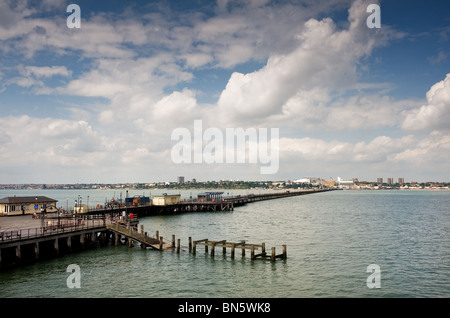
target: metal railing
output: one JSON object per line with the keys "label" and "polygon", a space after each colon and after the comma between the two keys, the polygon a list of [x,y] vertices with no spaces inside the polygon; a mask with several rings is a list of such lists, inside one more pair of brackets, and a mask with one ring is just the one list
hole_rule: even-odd
{"label": "metal railing", "polygon": [[106,227],[107,222],[112,222],[103,218],[79,219],[63,219],[59,220],[53,219],[53,222],[49,223],[42,227],[22,229],[0,231],[0,242],[9,242],[40,237],[49,236],[57,234],[65,233],[84,230],[92,228]]}

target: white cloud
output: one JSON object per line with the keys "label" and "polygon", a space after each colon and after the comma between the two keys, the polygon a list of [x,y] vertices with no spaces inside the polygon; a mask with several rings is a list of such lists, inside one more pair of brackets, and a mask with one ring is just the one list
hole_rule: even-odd
{"label": "white cloud", "polygon": [[391,35],[389,29],[384,33],[368,33],[365,23],[365,9],[363,1],[355,1],[349,11],[349,24],[348,29],[339,30],[335,24],[329,17],[320,21],[313,19],[307,21],[300,33],[296,35],[295,48],[288,53],[271,55],[264,67],[257,71],[245,74],[237,72],[233,73],[221,95],[218,104],[222,115],[227,117],[229,121],[237,122],[260,121],[269,116],[282,114],[283,109],[292,111],[293,103],[293,98],[298,99],[306,95],[308,104],[322,103],[331,100],[322,94],[334,94],[358,87],[357,65],[361,59],[371,53],[374,48],[385,44],[387,40]]}
{"label": "white cloud", "polygon": [[386,136],[379,136],[368,142],[362,141],[354,143],[342,141],[327,141],[322,139],[306,137],[304,138],[280,138],[280,145],[281,155],[286,158],[296,158],[300,160],[313,161],[320,161],[324,163],[334,162],[336,163],[343,162],[347,163],[352,162],[356,163],[361,162],[367,163],[374,162],[384,162],[392,155],[403,151],[409,147],[414,146],[416,141],[413,136],[407,136],[399,138],[394,138]]}
{"label": "white cloud", "polygon": [[[114,170],[125,165],[123,178],[135,167],[170,166],[170,133],[177,127],[191,127],[194,119],[203,119],[205,127],[279,127],[281,134],[288,130],[289,136],[280,139],[280,172],[315,166],[321,168],[349,165],[384,168],[405,163],[429,162],[435,158],[448,161],[449,136],[445,133],[450,119],[450,76],[433,86],[427,94],[427,103],[419,108],[419,101],[411,99],[397,100],[387,95],[388,84],[360,83],[359,69],[368,55],[398,34],[383,24],[382,30],[369,30],[365,25],[367,1],[352,1],[347,23],[335,23],[331,18],[315,19],[311,16],[323,16],[331,8],[347,6],[350,0],[328,2],[306,1],[309,6],[287,3],[275,5],[265,1],[219,1],[214,15],[188,12],[165,16],[161,13],[144,14],[140,19],[132,19],[128,13],[119,14],[103,13],[83,16],[82,28],[78,30],[66,29],[64,13],[51,19],[38,17],[37,10],[25,10],[25,2],[0,4],[0,38],[3,42],[0,49],[3,53],[14,52],[25,61],[30,58],[34,65],[21,65],[14,70],[20,76],[10,76],[4,81],[6,68],[2,68],[2,81],[8,85],[14,83],[34,94],[86,97],[78,118],[66,119],[20,116],[0,117],[0,138],[2,150],[0,157],[5,168],[11,167],[47,164],[49,168],[69,167],[82,174],[85,167],[94,175]],[[201,105],[196,98],[202,94],[188,84],[196,79],[197,71],[232,72],[215,105]],[[77,70],[58,65],[36,66],[37,53],[48,54],[56,59],[77,58]],[[400,127],[406,130],[437,130],[428,136],[401,135]],[[253,71],[234,71],[250,67],[242,64],[250,61],[263,66]],[[47,10],[59,4],[55,0],[44,0]],[[225,166],[208,166],[215,171],[232,170]],[[72,102],[69,111],[76,115],[78,105]],[[355,134],[349,140],[341,137],[349,131]],[[371,130],[367,140],[358,133]],[[392,129],[380,132],[379,127]],[[248,172],[245,166],[240,172]]]}
{"label": "white cloud", "polygon": [[71,76],[72,72],[67,69],[67,67],[63,66],[52,66],[50,67],[46,66],[42,67],[32,66],[25,66],[22,72],[25,76],[29,76],[33,75],[38,78],[42,77],[47,78],[52,77],[57,75],[66,77]]}
{"label": "white cloud", "polygon": [[450,74],[447,74],[445,79],[433,85],[426,94],[427,104],[417,109],[413,109],[409,111],[405,111],[405,118],[401,128],[408,130],[444,129],[449,129],[450,117]]}
{"label": "white cloud", "polygon": [[[448,163],[450,160],[450,134],[437,131],[433,131],[427,136],[419,140],[413,145],[393,155],[389,159],[389,161],[394,163],[411,165],[423,169],[439,169],[442,174],[448,173]],[[448,179],[448,176],[444,177]]]}

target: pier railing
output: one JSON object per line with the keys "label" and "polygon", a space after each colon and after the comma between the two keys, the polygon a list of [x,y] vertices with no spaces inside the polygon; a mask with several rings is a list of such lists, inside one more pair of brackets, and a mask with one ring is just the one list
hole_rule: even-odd
{"label": "pier railing", "polygon": [[50,223],[47,223],[45,226],[33,228],[4,230],[0,232],[0,242],[10,242],[18,240],[30,239],[39,237],[48,236],[70,232],[79,231],[88,229],[93,228],[106,227],[107,222],[111,222],[105,218],[100,218],[84,219],[78,218],[80,219],[70,219],[54,220]]}

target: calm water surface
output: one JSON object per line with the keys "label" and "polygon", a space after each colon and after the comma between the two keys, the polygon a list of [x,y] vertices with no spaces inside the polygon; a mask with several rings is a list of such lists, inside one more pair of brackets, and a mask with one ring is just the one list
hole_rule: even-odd
{"label": "calm water surface", "polygon": [[[0,297],[219,297],[283,298],[300,297],[450,297],[450,191],[395,191],[335,191],[255,203],[237,208],[232,212],[197,213],[140,218],[140,222],[151,235],[157,230],[168,239],[174,234],[181,239],[182,250],[180,254],[169,251],[161,252],[123,246],[108,246],[71,254],[36,264],[0,272]],[[196,257],[187,251],[189,235],[194,240],[207,238],[211,240],[245,241],[249,243],[265,243],[268,250],[274,245],[281,254],[281,245],[286,243],[288,259],[275,261],[250,260],[249,251],[244,258],[237,249],[235,259],[231,259],[229,251],[224,256],[220,248],[216,249],[215,257],[205,253],[203,248],[198,248]],[[10,191],[0,191],[0,197],[15,195],[45,195],[59,200],[58,205],[71,206],[79,194],[85,201],[89,195],[90,205],[103,204],[106,198],[118,197],[121,192],[109,190],[85,191],[76,190]],[[65,283],[69,275],[66,271],[68,264],[78,264],[81,269],[81,289],[69,289]],[[365,271],[371,263],[381,267],[381,288],[367,288],[366,281],[370,274]],[[181,191],[182,198],[195,197],[198,191]],[[161,192],[130,191],[130,195],[140,194],[155,195]],[[260,192],[228,190],[229,194]]]}

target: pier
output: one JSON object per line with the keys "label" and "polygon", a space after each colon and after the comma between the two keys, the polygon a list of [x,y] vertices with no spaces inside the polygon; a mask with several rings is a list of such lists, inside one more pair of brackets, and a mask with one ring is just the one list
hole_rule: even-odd
{"label": "pier", "polygon": [[[305,190],[307,191],[279,192],[230,197],[214,202],[203,202],[193,201],[167,205],[154,205],[150,204],[139,206],[101,209],[67,217],[48,217],[44,226],[33,228],[0,231],[0,268],[34,262],[98,245],[112,242],[116,245],[127,243],[129,247],[133,247],[133,242],[139,243],[142,248],[148,248],[161,251],[170,250],[180,252],[180,239],[176,242],[174,234],[171,241],[165,241],[157,230],[155,237],[151,237],[148,233],[144,231],[143,226],[138,230],[138,218],[142,216],[194,212],[206,212],[233,211],[234,207],[260,201],[322,192],[331,190]],[[275,246],[271,248],[271,253],[266,253],[265,243],[253,244],[243,242],[215,241],[204,239],[193,241],[189,236],[189,250],[194,256],[197,252],[197,246],[204,246],[206,254],[211,248],[211,256],[215,255],[215,248],[222,248],[224,254],[229,248],[231,255],[234,259],[236,249],[240,250],[243,257],[248,250],[252,260],[260,259],[274,261],[278,259],[286,259],[286,245],[282,245],[282,254],[276,254]]]}
{"label": "pier", "polygon": [[65,253],[90,247],[94,242],[106,240],[106,218],[74,218],[70,220],[62,219],[57,223],[37,228],[32,228],[12,230],[7,230],[0,233],[0,265],[2,268],[12,265],[18,265],[55,257]]}
{"label": "pier", "polygon": [[270,193],[241,195],[225,197],[221,199],[212,201],[204,202],[196,200],[182,201],[174,204],[160,205],[155,205],[151,203],[132,206],[125,206],[125,205],[106,208],[89,209],[85,214],[91,214],[95,215],[100,214],[108,214],[125,210],[129,213],[139,216],[168,215],[181,213],[198,212],[215,212],[234,211],[235,207],[243,206],[250,203],[268,200],[279,199],[289,197],[332,191],[336,189],[316,189],[312,190],[280,191]]}
{"label": "pier", "polygon": [[149,236],[147,232],[144,232],[142,224],[141,227],[141,232],[138,231],[132,226],[119,223],[112,223],[106,226],[106,230],[112,232],[115,236],[114,242],[115,242],[116,247],[120,241],[120,235],[127,239],[129,246],[131,247],[133,241],[140,243],[142,248],[146,248],[149,247],[156,250],[165,250],[173,248],[175,244],[164,243],[163,237],[158,237],[154,238]]}
{"label": "pier", "polygon": [[[228,247],[230,250],[231,258],[234,259],[235,257],[235,249],[241,249],[241,255],[245,257],[246,250],[250,250],[250,256],[252,260],[259,259],[266,259],[274,261],[278,258],[282,259],[286,259],[287,257],[286,245],[282,245],[283,250],[282,254],[276,254],[276,248],[274,247],[271,248],[271,254],[266,253],[265,248],[265,243],[258,244],[246,243],[245,241],[234,243],[236,242],[227,242],[226,240],[218,241],[212,241],[207,239],[197,240],[192,242],[191,238],[189,238],[189,251],[195,255],[196,253],[197,245],[201,245],[205,246],[205,253],[208,253],[208,248],[211,248],[211,256],[215,256],[215,248],[222,248],[223,255],[224,253],[225,255]],[[261,252],[255,255],[255,251],[261,248]]]}

